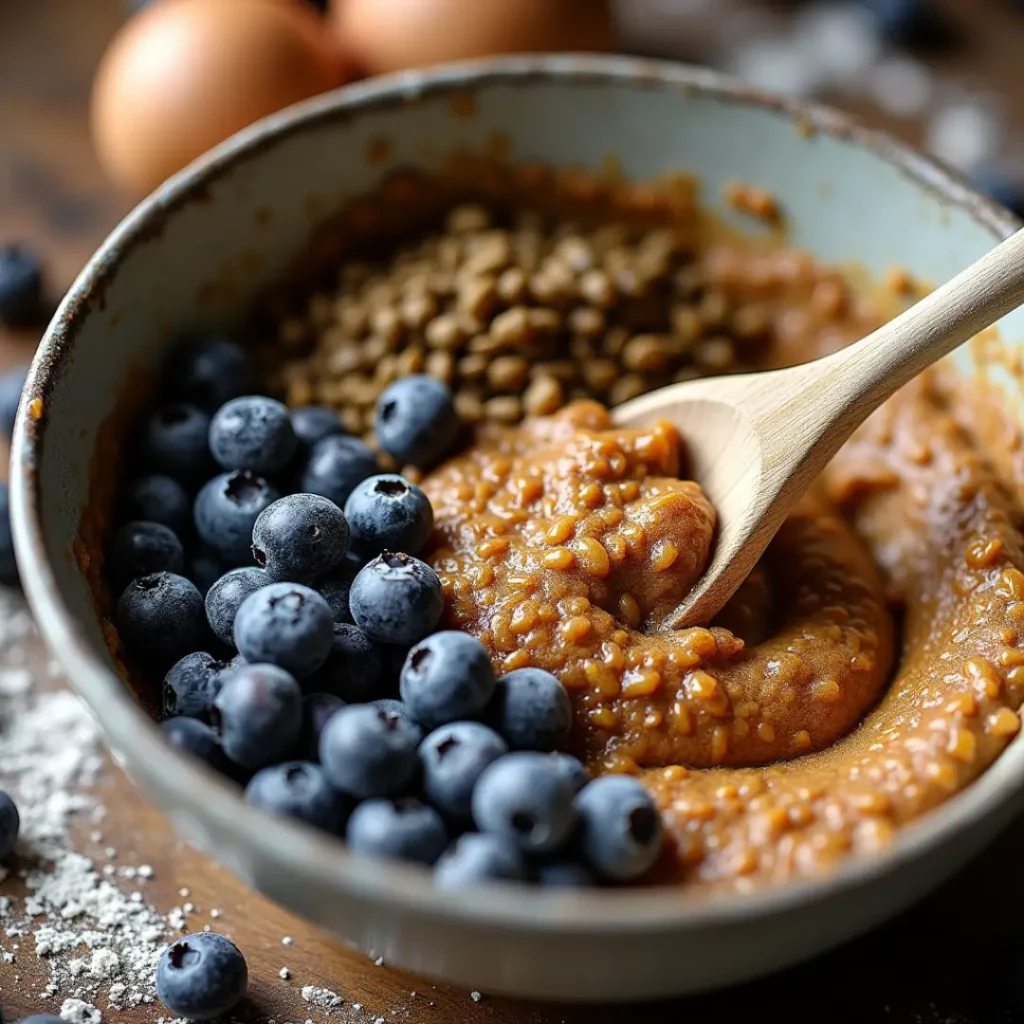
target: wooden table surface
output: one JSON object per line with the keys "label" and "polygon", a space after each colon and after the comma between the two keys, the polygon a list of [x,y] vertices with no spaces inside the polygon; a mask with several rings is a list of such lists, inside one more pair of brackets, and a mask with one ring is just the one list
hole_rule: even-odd
{"label": "wooden table surface", "polygon": [[[231,935],[247,953],[254,982],[243,1020],[407,1020],[417,1024],[485,1021],[494,1024],[599,1024],[749,1018],[835,1024],[977,1024],[1024,1019],[1010,1011],[999,983],[1006,957],[1024,946],[1024,870],[1024,821],[1011,830],[977,862],[922,905],[876,932],[799,968],[741,988],[691,999],[632,1007],[549,1007],[469,994],[369,963],[256,895],[176,838],[167,822],[140,797],[116,768],[107,766],[100,783],[107,812],[103,838],[155,870],[146,895],[163,912],[180,903],[179,889],[187,886],[198,910],[188,923],[196,929],[207,923]],[[102,47],[122,17],[121,0],[0,0],[0,241],[19,237],[37,245],[48,261],[55,292],[65,286],[128,203],[106,187],[89,149],[86,120],[90,74]],[[982,0],[949,3],[963,24],[965,11],[973,43],[969,53],[951,56],[1020,104],[1013,92],[1024,35],[1024,21]],[[18,958],[19,984],[12,985],[13,967],[0,962],[0,988],[9,1020],[54,1007],[37,999],[46,977],[33,955]],[[309,984],[328,987],[344,996],[347,1005],[329,1016],[302,1003],[298,988]],[[127,1012],[105,1012],[105,1018],[133,1024],[158,1020],[165,1012],[155,1004]],[[0,338],[0,360],[6,362],[32,345],[34,337]],[[292,979],[281,981],[277,972],[287,964]],[[11,880],[0,885],[0,895],[15,891]],[[37,642],[32,655],[42,665],[44,656]],[[915,125],[896,126],[913,139]],[[295,938],[291,948],[280,945],[284,934]],[[1017,974],[1024,989],[1024,952]],[[221,912],[215,921],[206,912],[215,906]]]}

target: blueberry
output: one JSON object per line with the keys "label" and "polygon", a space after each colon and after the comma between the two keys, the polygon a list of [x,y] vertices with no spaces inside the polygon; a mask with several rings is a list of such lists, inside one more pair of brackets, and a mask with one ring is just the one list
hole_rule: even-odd
{"label": "blueberry", "polygon": [[220,741],[214,729],[209,725],[194,718],[180,716],[167,719],[160,726],[161,732],[170,745],[203,761],[213,768],[223,773],[226,769],[226,761]]}
{"label": "blueberry", "polygon": [[136,579],[126,587],[117,604],[115,621],[126,648],[135,657],[158,665],[169,666],[188,653],[202,647],[208,634],[203,600],[194,584],[180,576],[165,571]]}
{"label": "blueberry", "polygon": [[473,888],[490,883],[522,881],[526,875],[526,867],[522,853],[515,843],[501,836],[481,833],[466,833],[458,838],[437,862],[434,871],[434,881],[440,888],[449,890]]}
{"label": "blueberry", "polygon": [[423,790],[429,802],[445,816],[458,820],[469,820],[472,814],[472,791],[482,773],[489,765],[508,752],[508,747],[502,738],[490,728],[477,722],[461,721],[442,726],[429,734],[419,747]]}
{"label": "blueberry", "polygon": [[496,834],[516,842],[526,853],[548,853],[560,849],[570,839],[575,823],[572,786],[561,770],[546,755],[530,752],[514,752],[496,761],[483,772],[473,792],[472,807],[475,823],[481,831]]}
{"label": "blueberry", "polygon": [[574,792],[579,792],[591,779],[590,773],[580,760],[569,754],[561,752],[554,752],[549,755],[550,759],[569,781]]}
{"label": "blueberry", "polygon": [[459,427],[451,393],[446,385],[426,375],[413,375],[397,379],[382,392],[376,404],[374,430],[380,447],[401,464],[430,465],[445,455],[455,441]]}
{"label": "blueberry", "polygon": [[314,444],[301,476],[301,491],[326,497],[342,507],[357,484],[376,473],[378,468],[376,457],[371,449],[363,442],[355,438],[341,435],[329,435]]}
{"label": "blueberry", "polygon": [[330,693],[315,692],[303,697],[302,710],[302,724],[298,741],[296,745],[297,756],[302,759],[315,762],[319,762],[319,750],[320,738],[324,728],[334,713],[346,705],[342,699]]}
{"label": "blueberry", "polygon": [[537,865],[533,873],[533,877],[537,884],[543,887],[560,888],[589,888],[596,884],[594,877],[585,866],[570,860],[559,859],[548,862],[543,862]]}
{"label": "blueberry", "polygon": [[220,1016],[232,1010],[245,995],[248,984],[247,964],[241,951],[225,937],[212,932],[203,932],[179,938],[161,955],[156,972],[156,989],[158,998],[173,1014],[190,1019],[202,1020]]}
{"label": "blueberry", "polygon": [[0,789],[0,861],[6,860],[12,853],[16,844],[20,828],[20,816],[16,805],[11,797],[5,792]]}
{"label": "blueberry", "polygon": [[293,429],[302,447],[309,449],[325,437],[342,434],[343,430],[339,417],[334,410],[324,406],[309,405],[292,409],[290,415]]}
{"label": "blueberry", "polygon": [[440,580],[432,568],[425,563],[405,554],[385,552],[367,564],[356,576],[351,586],[349,598],[353,621],[374,640],[394,644],[413,644],[430,634],[440,621],[444,606]]}
{"label": "blueberry", "polygon": [[163,708],[165,716],[183,716],[208,721],[215,700],[222,686],[226,664],[206,652],[198,651],[186,655],[174,664],[166,674],[163,684]]}
{"label": "blueberry", "polygon": [[399,795],[406,791],[414,780],[418,766],[417,749],[423,733],[408,717],[368,704],[346,706],[335,713],[326,724],[320,739],[320,761],[333,785],[342,791],[359,799]]}
{"label": "blueberry", "polygon": [[16,327],[30,326],[39,322],[43,315],[43,272],[39,258],[26,246],[18,244],[0,245],[0,322]]}
{"label": "blueberry", "polygon": [[237,612],[242,603],[252,594],[269,583],[266,573],[257,567],[248,566],[231,570],[217,579],[210,587],[205,598],[205,610],[210,627],[215,635],[221,642],[234,647],[234,624]]}
{"label": "blueberry", "polygon": [[398,699],[392,698],[378,698],[370,702],[374,706],[380,708],[391,714],[397,715],[406,719],[418,729],[421,729],[418,722],[413,717],[404,703]]}
{"label": "blueberry", "polygon": [[184,551],[181,543],[175,533],[167,527],[156,522],[132,521],[122,526],[114,536],[108,554],[108,563],[110,576],[115,586],[120,589],[133,579],[159,572],[182,573],[184,568]]}
{"label": "blueberry", "polygon": [[215,700],[216,717],[219,721],[222,745],[229,760],[247,768],[261,768],[288,755],[298,738],[302,721],[302,693],[294,678],[278,666],[267,664],[248,664],[227,675]]}
{"label": "blueberry", "polygon": [[217,461],[227,470],[244,470],[265,475],[272,475],[285,469],[298,449],[298,440],[292,427],[287,408],[280,402],[265,396],[247,395],[232,399],[219,408],[209,423],[209,447]]}
{"label": "blueberry", "polygon": [[345,517],[351,530],[353,547],[368,555],[376,555],[383,551],[399,551],[412,555],[418,554],[429,540],[433,527],[433,510],[425,492],[399,475],[388,474],[368,478],[355,487],[345,504]]}
{"label": "blueberry", "polygon": [[953,41],[952,27],[945,21],[940,10],[929,0],[857,0],[874,18],[880,32],[887,40],[899,46],[916,47],[933,47],[945,45]]}
{"label": "blueberry", "polygon": [[254,524],[252,536],[252,552],[256,561],[273,580],[310,583],[327,576],[342,564],[348,548],[349,529],[341,509],[329,499],[313,494],[299,493],[280,498],[261,513]]}
{"label": "blueberry", "polygon": [[239,344],[223,338],[211,337],[191,342],[177,349],[168,362],[163,380],[169,394],[180,400],[192,403],[212,414],[229,400],[248,393],[252,379],[252,368],[249,356]]}
{"label": "blueberry", "polygon": [[412,798],[404,798],[399,800],[372,799],[359,804],[352,813],[346,831],[346,842],[352,850],[381,857],[431,865],[438,859],[449,840],[443,820],[434,809]]}
{"label": "blueberry", "polygon": [[142,461],[147,471],[165,474],[187,483],[204,479],[214,470],[208,447],[209,415],[194,405],[175,403],[162,407],[148,420],[143,429],[142,446]]}
{"label": "blueberry", "polygon": [[243,471],[218,475],[206,483],[199,492],[195,500],[194,515],[197,532],[202,540],[221,561],[230,566],[250,565],[252,560],[251,547],[253,526],[260,513],[279,498],[279,492],[262,478]]}
{"label": "blueberry", "polygon": [[18,569],[15,557],[10,519],[9,502],[9,489],[6,482],[0,481],[0,583],[9,586],[16,586],[19,581]]}
{"label": "blueberry", "polygon": [[313,826],[332,833],[340,833],[347,811],[346,802],[340,793],[332,787],[319,765],[300,761],[293,761],[262,769],[252,778],[245,791],[246,802],[269,813],[297,818]]}
{"label": "blueberry", "polygon": [[324,663],[311,680],[310,685],[318,689],[335,694],[349,703],[360,703],[370,700],[378,690],[381,677],[381,664],[376,648],[363,631],[353,625],[335,622],[333,629],[333,640],[331,649]]}
{"label": "blueberry", "polygon": [[349,599],[351,584],[357,571],[350,569],[346,560],[341,570],[329,578],[318,583],[316,588],[326,601],[330,607],[336,623],[352,623]]}
{"label": "blueberry", "polygon": [[192,527],[192,500],[187,490],[174,478],[161,474],[149,474],[132,480],[125,489],[121,497],[121,517],[125,520],[139,520],[159,523],[174,531],[179,538],[187,537]]}
{"label": "blueberry", "polygon": [[210,589],[225,573],[225,568],[215,554],[205,549],[201,549],[189,558],[186,571],[186,575],[196,586],[200,593],[205,599]]}
{"label": "blueberry", "polygon": [[493,697],[487,709],[486,719],[504,738],[512,749],[544,751],[553,751],[562,745],[568,737],[572,719],[572,712],[568,695],[559,680],[549,672],[535,668],[521,668],[498,678]]}
{"label": "blueberry", "polygon": [[575,806],[580,825],[580,849],[587,862],[601,876],[618,881],[632,880],[644,874],[657,860],[662,844],[662,826],[658,810],[647,790],[638,779],[623,775],[606,775],[592,781],[580,791],[575,800]]}
{"label": "blueberry", "polygon": [[274,583],[260,589],[245,599],[237,611],[234,624],[234,642],[239,652],[251,663],[264,662],[280,666],[299,679],[306,678],[322,665],[330,652],[333,640],[333,618],[329,606],[318,593],[300,584]]}
{"label": "blueberry", "polygon": [[487,650],[480,641],[466,633],[455,631],[444,631],[428,637],[410,650],[401,674],[400,685],[401,696],[415,717],[430,728],[452,721],[477,717],[485,709],[495,690],[496,680]]}
{"label": "blueberry", "polygon": [[19,364],[0,375],[0,432],[9,440],[13,433],[17,412],[28,371],[28,364]]}

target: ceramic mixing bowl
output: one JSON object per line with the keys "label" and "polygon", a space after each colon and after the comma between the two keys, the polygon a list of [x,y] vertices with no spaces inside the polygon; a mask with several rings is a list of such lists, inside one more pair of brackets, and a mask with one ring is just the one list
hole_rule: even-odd
{"label": "ceramic mixing bowl", "polygon": [[[926,280],[945,280],[1015,228],[1014,220],[928,160],[829,111],[784,103],[705,71],[632,59],[559,56],[506,59],[409,73],[352,86],[283,111],[239,134],[162,186],[117,227],[79,277],[61,305],[34,360],[14,439],[12,515],[25,591],[51,648],[96,716],[115,758],[185,835],[269,897],[387,962],[482,990],[548,998],[602,1000],[663,996],[731,983],[790,964],[867,929],[919,897],[971,857],[1019,809],[1024,779],[1024,741],[1017,739],[978,782],[901,834],[884,856],[850,861],[826,878],[753,895],[698,902],[683,888],[554,894],[501,888],[462,895],[436,891],[422,871],[350,855],[339,843],[285,822],[272,828],[228,786],[165,744],[107,653],[88,582],[71,552],[87,502],[98,432],[140,371],[154,367],[179,329],[230,324],[256,291],[282,273],[318,219],[345,200],[368,190],[395,164],[439,169],[456,149],[484,151],[499,137],[512,158],[599,170],[612,155],[626,176],[649,179],[676,168],[696,173],[712,206],[727,180],[740,177],[772,189],[785,209],[793,241],[825,261],[855,261],[877,274],[898,263]],[[1003,338],[1024,338],[1024,310],[1002,323]],[[1019,409],[1022,397],[1012,381],[985,367]],[[969,347],[954,357],[963,374],[976,372]]]}

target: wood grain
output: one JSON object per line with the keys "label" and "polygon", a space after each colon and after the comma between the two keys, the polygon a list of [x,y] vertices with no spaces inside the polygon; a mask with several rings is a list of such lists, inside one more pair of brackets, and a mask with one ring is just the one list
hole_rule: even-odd
{"label": "wood grain", "polygon": [[[145,888],[150,901],[163,912],[183,902],[178,890],[186,886],[197,909],[189,926],[211,925],[231,935],[246,951],[255,981],[241,1020],[373,1022],[377,1017],[420,1024],[603,1024],[762,1019],[808,1024],[997,1024],[1014,1020],[1001,991],[999,966],[1019,933],[1024,894],[1024,821],[1014,828],[980,860],[918,909],[868,936],[797,970],[725,993],[636,1007],[551,1007],[483,997],[478,1003],[467,993],[371,964],[241,886],[234,878],[177,840],[166,821],[136,794],[121,773],[109,765],[98,787],[109,814],[102,826],[103,844],[117,847],[119,864],[151,864],[155,875]],[[127,200],[107,190],[90,152],[85,118],[90,74],[104,43],[122,15],[120,0],[0,0],[0,239],[21,238],[36,244],[47,258],[55,291],[67,285],[93,247],[127,208]],[[1017,22],[996,1],[964,0],[955,6],[985,50],[949,59],[1004,89],[1015,103],[1024,22]],[[16,986],[11,965],[0,964],[0,989],[9,1019],[54,1008],[36,998],[45,978],[32,954],[19,957]],[[298,989],[309,984],[325,986],[344,996],[347,1004],[330,1017],[303,1004]],[[35,337],[25,333],[0,337],[0,358],[5,364],[30,349]],[[104,1019],[131,1024],[153,1023],[166,1014],[157,1006],[143,1006],[130,1013],[107,1013]],[[82,852],[94,853],[89,826],[79,835]],[[1016,975],[1024,984],[1024,953],[1020,953]],[[46,658],[37,646],[31,660],[41,666]],[[287,982],[277,976],[286,965],[292,974]],[[285,934],[294,937],[290,948],[280,945]],[[2,895],[17,879],[0,884]],[[914,125],[897,125],[913,136]]]}

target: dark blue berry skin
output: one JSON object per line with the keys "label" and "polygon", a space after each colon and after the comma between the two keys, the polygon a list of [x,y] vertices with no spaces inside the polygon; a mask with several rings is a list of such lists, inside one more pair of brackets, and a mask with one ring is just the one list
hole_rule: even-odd
{"label": "dark blue berry skin", "polygon": [[169,669],[163,682],[163,708],[165,716],[183,716],[209,722],[214,702],[222,686],[226,664],[205,651],[197,651],[184,656]]}
{"label": "dark blue berry skin", "polygon": [[227,1014],[242,1000],[248,987],[248,971],[245,959],[240,950],[226,938],[213,932],[203,932],[179,938],[162,954],[156,970],[156,993],[162,1004],[175,1015],[190,1019],[203,1020]]}
{"label": "dark blue berry skin", "polygon": [[148,420],[143,429],[142,448],[140,461],[147,471],[168,475],[185,483],[192,483],[207,478],[215,469],[208,447],[208,436],[210,421],[208,414],[194,405],[183,403],[174,403],[161,408]]}
{"label": "dark blue berry skin", "polygon": [[162,572],[136,579],[126,587],[117,604],[115,621],[125,647],[135,658],[166,668],[188,653],[204,647],[208,633],[203,599],[196,587],[185,578],[171,573]]}
{"label": "dark blue berry skin", "polygon": [[451,890],[468,889],[498,882],[515,882],[524,881],[526,877],[526,865],[523,855],[515,843],[500,836],[481,833],[466,833],[459,837],[436,863],[433,876],[435,884],[443,889]]}
{"label": "dark blue berry skin", "polygon": [[315,692],[304,697],[302,707],[302,724],[298,741],[295,750],[298,759],[319,763],[319,745],[323,730],[330,718],[346,704],[342,699],[330,693]]}
{"label": "dark blue berry skin", "polygon": [[281,760],[293,749],[298,738],[302,722],[302,693],[295,679],[280,667],[267,664],[249,664],[227,674],[220,691],[215,700],[216,716],[219,720],[222,745],[227,756],[232,762],[246,768],[257,769]]}
{"label": "dark blue berry skin", "polygon": [[473,819],[481,831],[498,835],[517,843],[524,852],[538,854],[553,852],[563,847],[571,837],[575,824],[574,793],[568,778],[546,755],[532,752],[514,752],[494,762],[483,772],[473,792],[472,801]]}
{"label": "dark blue berry skin", "polygon": [[192,530],[192,497],[180,482],[169,476],[161,474],[148,474],[130,482],[121,497],[121,518],[127,521],[138,520],[160,523],[173,531],[180,538],[186,538]]}
{"label": "dark blue berry skin", "polygon": [[166,526],[154,522],[130,521],[120,528],[112,540],[108,554],[107,564],[110,577],[116,588],[121,589],[131,580],[158,572],[182,574],[184,567],[184,550],[180,541],[174,532]]}
{"label": "dark blue berry skin", "polygon": [[271,476],[284,470],[292,460],[298,448],[298,440],[292,427],[287,408],[280,402],[265,396],[248,395],[234,398],[219,408],[209,423],[209,448],[218,463],[226,470],[246,470],[258,474]]}
{"label": "dark blue berry skin", "polygon": [[569,754],[561,752],[554,752],[549,755],[550,759],[566,777],[575,792],[579,792],[591,779],[590,773],[580,760]]}
{"label": "dark blue berry skin", "polygon": [[240,345],[224,338],[213,337],[196,340],[179,347],[168,362],[163,379],[168,393],[175,399],[192,403],[212,414],[229,400],[245,394],[249,391],[253,375],[250,357]]}
{"label": "dark blue berry skin", "polygon": [[335,503],[319,495],[299,493],[283,497],[266,508],[255,521],[252,534],[252,552],[256,562],[264,569],[272,580],[305,583],[310,584],[328,576],[342,565],[348,548],[349,529],[342,511]]}
{"label": "dark blue berry skin", "polygon": [[575,800],[575,808],[579,823],[579,849],[587,863],[601,876],[616,881],[628,881],[638,878],[649,870],[658,858],[662,843],[662,827],[659,812],[650,794],[638,779],[623,775],[606,775],[592,781],[580,791]]}
{"label": "dark blue berry skin", "polygon": [[376,799],[367,800],[357,806],[350,816],[345,836],[348,846],[354,851],[389,859],[394,859],[431,865],[438,859],[448,843],[447,830],[441,817],[434,809],[410,797],[398,800]]}
{"label": "dark blue berry skin", "polygon": [[557,677],[541,669],[523,667],[498,678],[492,699],[486,711],[485,719],[507,742],[513,750],[553,751],[562,746],[568,737],[572,720],[572,711],[568,695]]}
{"label": "dark blue berry skin", "polygon": [[386,474],[368,478],[355,487],[345,504],[345,517],[349,525],[353,547],[367,556],[375,556],[384,551],[399,551],[411,555],[419,554],[429,539],[433,528],[433,511],[428,498],[420,488],[398,475]]}
{"label": "dark blue berry skin", "polygon": [[533,880],[542,887],[555,888],[590,888],[596,884],[595,878],[585,866],[569,860],[554,860],[550,862],[538,864],[532,873]]}
{"label": "dark blue berry skin", "polygon": [[423,733],[408,717],[390,712],[372,704],[346,706],[331,717],[320,736],[319,760],[333,785],[341,791],[358,799],[377,797],[396,796],[408,791],[414,780],[418,769],[417,749]]}
{"label": "dark blue berry skin", "polygon": [[400,695],[417,720],[432,728],[454,721],[478,717],[488,705],[495,691],[496,679],[487,650],[481,642],[468,634],[457,631],[442,631],[426,638],[410,650],[401,674]]}
{"label": "dark blue berry skin", "polygon": [[238,609],[249,596],[270,582],[262,568],[247,566],[231,570],[217,579],[210,587],[205,597],[205,610],[210,627],[216,637],[223,643],[234,647],[234,624]]}
{"label": "dark blue berry skin", "polygon": [[299,819],[313,826],[335,834],[341,833],[347,812],[347,802],[341,794],[332,787],[319,765],[300,761],[292,761],[262,769],[250,781],[245,792],[246,802],[270,813]]}
{"label": "dark blue berry skin", "polygon": [[9,489],[7,483],[0,481],[0,583],[9,586],[17,586],[19,581],[18,569],[15,557],[10,520],[9,501]]}
{"label": "dark blue berry skin", "polygon": [[458,434],[459,423],[449,388],[444,384],[426,375],[412,375],[396,380],[383,391],[377,401],[375,412],[375,434],[381,448],[401,464],[410,463],[420,466],[430,465],[442,458],[452,446]]}
{"label": "dark blue berry skin", "polygon": [[472,791],[482,773],[488,766],[508,752],[508,746],[498,734],[479,722],[461,721],[442,726],[429,734],[420,745],[419,752],[423,792],[430,804],[448,818],[461,822],[469,821],[472,814]]}
{"label": "dark blue berry skin", "polygon": [[334,694],[348,703],[363,703],[373,698],[379,691],[381,676],[381,662],[376,647],[357,626],[335,622],[333,629],[333,643],[326,660],[310,680],[309,687]]}
{"label": "dark blue berry skin", "polygon": [[5,792],[0,789],[0,861],[6,860],[13,852],[18,836],[20,828],[20,816],[16,805],[11,797]]}
{"label": "dark blue berry skin", "polygon": [[42,294],[43,280],[42,266],[37,255],[25,246],[18,244],[0,245],[0,322],[15,327],[29,326],[38,323],[42,316],[44,303]]}
{"label": "dark blue berry skin", "polygon": [[188,559],[186,570],[187,577],[195,584],[201,595],[205,598],[213,584],[225,574],[225,568],[215,555],[205,550],[199,550]]}
{"label": "dark blue berry skin", "polygon": [[317,494],[327,498],[342,508],[357,484],[378,471],[376,456],[365,443],[355,438],[341,435],[330,435],[314,444],[300,478],[300,487],[303,492]]}
{"label": "dark blue berry skin", "polygon": [[253,526],[260,513],[279,498],[279,492],[262,478],[247,472],[234,472],[219,475],[208,481],[197,494],[194,507],[194,518],[197,531],[202,541],[226,566],[248,565],[252,563],[251,547]]}
{"label": "dark blue berry skin", "polygon": [[180,716],[167,719],[161,723],[160,729],[166,741],[177,749],[201,760],[219,772],[226,772],[227,762],[217,734],[211,726],[194,718]]}
{"label": "dark blue berry skin", "polygon": [[416,643],[431,633],[439,623],[443,612],[444,602],[439,578],[432,568],[422,561],[404,554],[386,552],[367,564],[356,576],[350,589],[349,600],[353,621],[373,639],[385,643],[403,645]]}
{"label": "dark blue berry skin", "polygon": [[408,722],[412,724],[419,730],[422,738],[422,729],[410,713],[403,702],[394,698],[378,698],[370,702],[374,706],[380,708],[391,714],[405,718]]}
{"label": "dark blue berry skin", "polygon": [[293,429],[299,440],[301,448],[308,450],[325,437],[342,434],[344,432],[339,417],[335,411],[325,406],[311,405],[292,409],[290,414]]}
{"label": "dark blue berry skin", "polygon": [[28,364],[21,364],[0,374],[0,433],[9,440],[12,436],[17,412],[28,371]]}
{"label": "dark blue berry skin", "polygon": [[333,641],[333,618],[329,606],[318,593],[300,584],[274,583],[260,589],[244,599],[236,614],[233,634],[236,648],[251,663],[263,662],[280,666],[298,679],[306,679],[322,665],[330,652]]}
{"label": "dark blue berry skin", "polygon": [[327,579],[319,581],[316,588],[327,602],[332,611],[336,623],[352,623],[349,596],[352,582],[358,569],[351,568],[346,558],[340,570]]}

